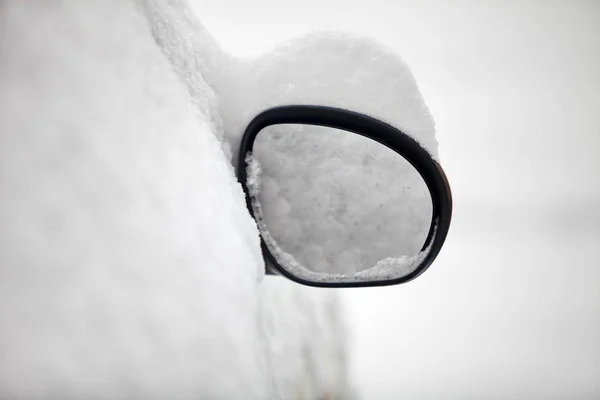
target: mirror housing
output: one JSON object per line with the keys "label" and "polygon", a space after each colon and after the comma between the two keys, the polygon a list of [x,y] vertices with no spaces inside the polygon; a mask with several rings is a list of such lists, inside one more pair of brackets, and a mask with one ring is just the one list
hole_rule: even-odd
{"label": "mirror housing", "polygon": [[267,269],[267,273],[275,272],[301,284],[319,287],[359,287],[393,285],[407,282],[419,276],[430,266],[439,253],[446,239],[450,224],[452,212],[452,198],[449,183],[442,168],[418,142],[401,131],[386,123],[366,115],[338,108],[310,105],[288,105],[269,109],[260,113],[249,123],[242,137],[238,156],[237,175],[244,191],[249,212],[257,222],[258,213],[256,195],[249,189],[248,180],[247,157],[253,153],[253,148],[257,135],[268,126],[282,124],[297,124],[314,125],[339,129],[367,137],[389,148],[409,162],[422,177],[430,193],[432,202],[432,218],[426,240],[421,250],[424,256],[419,259],[419,263],[411,273],[394,279],[334,279],[306,279],[295,274],[280,263],[274,255],[275,249],[269,248],[269,241],[264,238],[269,233],[259,228],[261,236],[261,246],[265,259],[272,267],[273,271]]}

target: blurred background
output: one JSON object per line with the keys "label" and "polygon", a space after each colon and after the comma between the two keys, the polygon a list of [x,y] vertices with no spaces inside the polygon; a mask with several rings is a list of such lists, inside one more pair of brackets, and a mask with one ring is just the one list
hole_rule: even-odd
{"label": "blurred background", "polygon": [[373,37],[399,53],[411,67],[436,123],[441,161],[451,183],[455,202],[453,222],[447,244],[431,269],[417,280],[397,287],[343,290],[352,345],[351,366],[356,386],[363,399],[535,398],[578,399],[600,398],[600,174],[600,1],[426,1],[356,0],[351,2],[330,0],[272,1],[205,0],[194,6],[201,20],[226,49],[237,55],[257,55],[283,39],[317,29],[345,30]]}

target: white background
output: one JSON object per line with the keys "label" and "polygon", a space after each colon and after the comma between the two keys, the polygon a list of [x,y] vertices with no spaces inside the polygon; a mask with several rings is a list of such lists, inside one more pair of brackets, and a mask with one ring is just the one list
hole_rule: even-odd
{"label": "white background", "polygon": [[344,291],[353,343],[352,367],[357,387],[365,399],[476,398],[598,398],[600,394],[600,263],[597,258],[600,236],[600,2],[530,2],[415,2],[383,0],[332,1],[211,0],[199,2],[194,6],[203,23],[229,51],[239,55],[260,53],[284,38],[321,28],[346,30],[372,36],[399,53],[411,67],[436,121],[441,160],[452,185],[455,203],[454,220],[447,244],[431,269],[416,281],[397,287]]}

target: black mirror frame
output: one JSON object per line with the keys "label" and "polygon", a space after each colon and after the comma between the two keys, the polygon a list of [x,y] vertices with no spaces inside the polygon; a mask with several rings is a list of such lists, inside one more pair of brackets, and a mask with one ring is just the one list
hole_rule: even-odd
{"label": "black mirror frame", "polygon": [[252,152],[255,139],[262,129],[272,125],[297,123],[335,128],[355,133],[379,142],[403,157],[416,169],[424,180],[430,192],[433,206],[430,228],[422,250],[430,246],[429,251],[420,264],[412,273],[396,279],[386,280],[342,282],[322,282],[306,280],[293,275],[280,265],[270,251],[261,234],[261,245],[264,257],[271,263],[277,273],[301,284],[317,287],[361,287],[395,285],[408,282],[416,278],[428,269],[439,253],[447,236],[450,225],[452,212],[452,196],[448,180],[442,168],[416,140],[390,125],[367,115],[337,108],[311,105],[290,105],[272,108],[261,112],[249,123],[242,137],[238,156],[237,175],[245,194],[247,207],[252,217],[256,219],[251,202],[252,198],[247,187],[247,173],[246,156]]}

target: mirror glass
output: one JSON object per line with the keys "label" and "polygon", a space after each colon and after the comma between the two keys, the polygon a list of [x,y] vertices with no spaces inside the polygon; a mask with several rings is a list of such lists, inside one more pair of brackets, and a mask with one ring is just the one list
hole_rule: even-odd
{"label": "mirror glass", "polygon": [[267,127],[259,133],[254,144],[253,153],[247,157],[248,185],[253,201],[253,209],[263,238],[280,265],[293,275],[308,281],[369,281],[395,279],[408,275],[419,265],[428,249],[421,251],[429,231],[432,217],[432,201],[426,185],[419,173],[400,155],[378,142],[354,133],[332,128],[300,124],[280,124]]}

